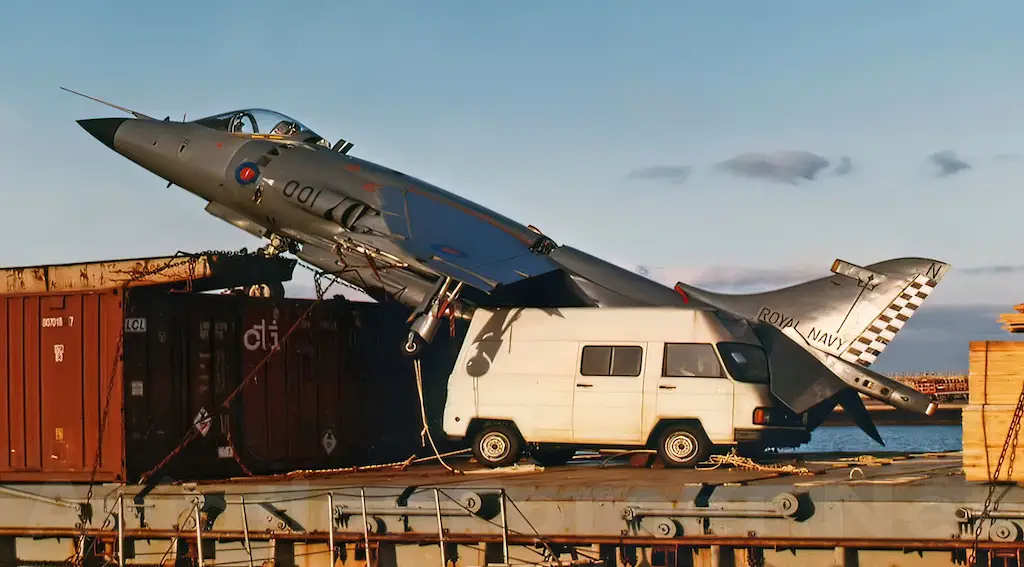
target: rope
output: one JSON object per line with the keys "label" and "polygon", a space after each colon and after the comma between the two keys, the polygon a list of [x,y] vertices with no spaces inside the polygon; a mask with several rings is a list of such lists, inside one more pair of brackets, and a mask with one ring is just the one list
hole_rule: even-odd
{"label": "rope", "polygon": [[778,472],[799,475],[811,475],[816,474],[804,467],[797,467],[793,465],[785,464],[776,464],[766,465],[760,464],[747,457],[742,457],[737,454],[734,447],[727,455],[711,455],[707,462],[711,463],[712,466],[704,467],[697,467],[697,470],[713,470],[718,468],[723,465],[730,465],[738,469],[771,472]]}
{"label": "rope", "polygon": [[456,474],[465,474],[464,471],[455,469],[444,461],[433,439],[428,423],[422,379],[422,375],[421,362],[419,358],[414,358],[414,368],[420,408],[421,418],[423,429],[421,435],[425,434],[426,437],[429,441],[435,456],[442,465],[450,472]]}

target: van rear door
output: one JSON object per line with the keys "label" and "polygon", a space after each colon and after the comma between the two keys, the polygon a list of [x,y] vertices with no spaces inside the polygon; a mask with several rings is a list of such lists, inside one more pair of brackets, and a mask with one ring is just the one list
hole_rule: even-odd
{"label": "van rear door", "polygon": [[643,378],[646,343],[617,342],[613,344],[581,343],[575,379],[573,407],[573,442],[584,444],[617,443],[642,443]]}

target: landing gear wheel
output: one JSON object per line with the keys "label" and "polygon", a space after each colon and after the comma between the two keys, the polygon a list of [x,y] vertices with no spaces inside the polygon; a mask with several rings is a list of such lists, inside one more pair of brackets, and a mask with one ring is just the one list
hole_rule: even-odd
{"label": "landing gear wheel", "polygon": [[576,452],[574,448],[559,448],[555,449],[538,449],[532,452],[532,457],[535,462],[543,467],[553,467],[565,465],[570,460],[574,457]]}
{"label": "landing gear wheel", "polygon": [[711,450],[711,444],[699,427],[688,425],[671,425],[660,435],[657,451],[659,456],[668,468],[691,468],[708,458]]}
{"label": "landing gear wheel", "polygon": [[426,341],[416,333],[411,331],[402,346],[402,351],[406,356],[413,357],[419,357],[423,350],[426,344]]}
{"label": "landing gear wheel", "polygon": [[472,450],[473,454],[477,461],[489,468],[496,468],[510,466],[519,460],[522,453],[522,446],[516,433],[510,426],[498,424],[486,426],[475,435]]}

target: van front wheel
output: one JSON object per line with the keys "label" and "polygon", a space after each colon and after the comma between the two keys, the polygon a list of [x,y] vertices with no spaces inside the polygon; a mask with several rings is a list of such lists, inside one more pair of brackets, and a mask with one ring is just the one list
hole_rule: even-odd
{"label": "van front wheel", "polygon": [[522,453],[522,447],[518,436],[512,428],[506,425],[491,425],[483,428],[475,435],[472,450],[477,461],[490,468],[497,468],[512,465],[518,461]]}
{"label": "van front wheel", "polygon": [[710,453],[710,444],[700,428],[688,425],[673,425],[665,429],[660,438],[657,449],[659,456],[667,467],[692,467],[705,460]]}

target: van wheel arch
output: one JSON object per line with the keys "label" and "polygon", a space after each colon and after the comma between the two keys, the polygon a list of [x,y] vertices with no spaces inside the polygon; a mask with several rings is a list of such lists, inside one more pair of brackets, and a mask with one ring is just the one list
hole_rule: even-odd
{"label": "van wheel arch", "polygon": [[687,425],[696,427],[701,435],[707,440],[709,439],[699,419],[689,418],[691,419],[667,419],[659,421],[651,431],[647,439],[646,444],[649,448],[656,448],[659,440],[664,430],[670,426],[677,425]]}
{"label": "van wheel arch", "polygon": [[482,428],[494,425],[502,425],[511,428],[518,437],[518,441],[526,448],[527,442],[513,420],[509,420],[478,418],[473,418],[470,422],[467,428],[465,439],[471,443],[473,439]]}

